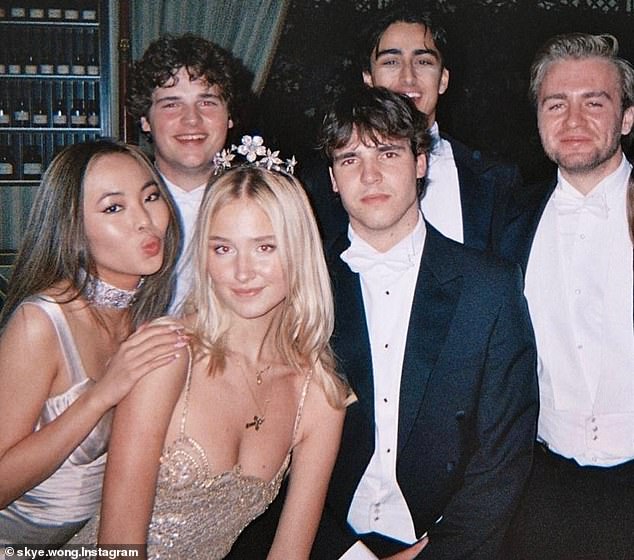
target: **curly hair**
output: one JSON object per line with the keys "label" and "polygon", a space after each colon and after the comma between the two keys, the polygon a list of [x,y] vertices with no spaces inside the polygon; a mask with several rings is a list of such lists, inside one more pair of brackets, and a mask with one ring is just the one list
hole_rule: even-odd
{"label": "curly hair", "polygon": [[177,35],[165,34],[150,44],[140,59],[134,63],[130,76],[130,84],[127,96],[127,110],[137,123],[140,118],[147,115],[152,104],[152,94],[156,88],[164,86],[182,67],[186,68],[191,80],[202,78],[210,85],[218,85],[222,99],[226,102],[230,114],[232,113],[236,96],[237,62],[229,52],[212,42],[192,34]]}

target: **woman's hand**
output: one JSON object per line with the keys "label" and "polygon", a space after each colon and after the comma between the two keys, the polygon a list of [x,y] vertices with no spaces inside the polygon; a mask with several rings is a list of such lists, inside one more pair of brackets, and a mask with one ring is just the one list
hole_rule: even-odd
{"label": "woman's hand", "polygon": [[161,318],[141,326],[125,340],[109,361],[103,376],[99,379],[93,389],[93,396],[99,399],[100,404],[107,409],[119,403],[142,377],[155,370],[170,363],[179,356],[189,339],[182,324],[173,319]]}

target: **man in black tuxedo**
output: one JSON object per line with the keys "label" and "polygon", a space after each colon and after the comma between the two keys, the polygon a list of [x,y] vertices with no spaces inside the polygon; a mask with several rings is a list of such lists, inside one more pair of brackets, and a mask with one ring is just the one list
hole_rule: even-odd
{"label": "man in black tuxedo", "polygon": [[520,264],[526,272],[526,295],[537,339],[540,409],[534,467],[508,539],[507,557],[519,560],[619,560],[634,557],[634,374],[632,218],[634,207],[634,175],[621,147],[622,138],[630,134],[634,125],[634,67],[618,56],[618,42],[613,36],[574,33],[551,38],[539,51],[532,66],[530,92],[537,111],[538,126],[544,151],[558,166],[557,177],[543,185],[514,194],[499,253]]}
{"label": "man in black tuxedo", "polygon": [[[427,220],[444,235],[468,246],[482,250],[491,248],[501,232],[500,211],[511,192],[521,189],[521,179],[518,167],[496,161],[439,132],[436,116],[437,104],[449,85],[449,70],[445,62],[446,31],[434,21],[429,13],[402,8],[390,11],[366,31],[359,50],[359,56],[363,79],[367,85],[384,87],[410,97],[418,109],[426,114],[433,145],[429,156],[426,192],[420,204]],[[326,245],[347,229],[347,216],[337,195],[330,191],[327,167],[322,161],[311,163],[300,172],[312,200]]]}
{"label": "man in black tuxedo", "polygon": [[359,400],[348,408],[342,441],[312,557],[320,560],[382,558],[401,551],[399,558],[458,559],[494,560],[530,468],[537,411],[534,339],[522,290],[520,269],[448,239],[422,218],[419,202],[420,188],[426,169],[430,141],[424,116],[408,98],[382,88],[364,88],[339,100],[324,119],[322,147],[331,164],[332,184],[349,216],[349,230],[333,243],[329,256],[336,304],[336,327],[332,342],[342,372],[348,379]]}

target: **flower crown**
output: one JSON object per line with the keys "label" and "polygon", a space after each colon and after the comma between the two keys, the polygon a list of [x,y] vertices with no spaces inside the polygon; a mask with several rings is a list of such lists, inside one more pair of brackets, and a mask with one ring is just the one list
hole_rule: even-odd
{"label": "flower crown", "polygon": [[240,165],[252,165],[256,167],[261,167],[271,170],[293,174],[294,168],[297,163],[294,156],[284,161],[279,157],[279,150],[273,151],[266,147],[261,136],[252,136],[246,135],[241,138],[241,143],[239,146],[233,145],[228,149],[224,149],[215,155],[214,160],[215,170],[214,174],[217,174],[233,166],[232,162],[237,155],[241,155],[246,159],[246,163]]}

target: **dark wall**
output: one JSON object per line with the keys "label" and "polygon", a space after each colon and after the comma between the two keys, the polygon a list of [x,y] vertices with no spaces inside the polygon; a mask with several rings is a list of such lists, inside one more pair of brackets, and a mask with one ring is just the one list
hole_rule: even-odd
{"label": "dark wall", "polygon": [[[472,146],[519,163],[527,180],[539,179],[549,174],[552,168],[542,153],[536,128],[534,114],[527,99],[528,73],[533,55],[544,40],[555,34],[573,31],[614,34],[619,39],[622,56],[634,62],[634,14],[631,0],[554,0],[548,1],[496,0],[440,0],[425,2],[409,2],[422,10],[429,9],[443,21],[449,35],[448,64],[451,74],[449,90],[441,99],[438,114],[441,129]],[[269,145],[279,146],[285,154],[295,153],[300,159],[312,150],[323,109],[338,91],[360,78],[353,56],[360,31],[383,10],[398,3],[384,0],[294,0],[290,8],[285,28],[267,85],[260,98],[258,124]]]}

